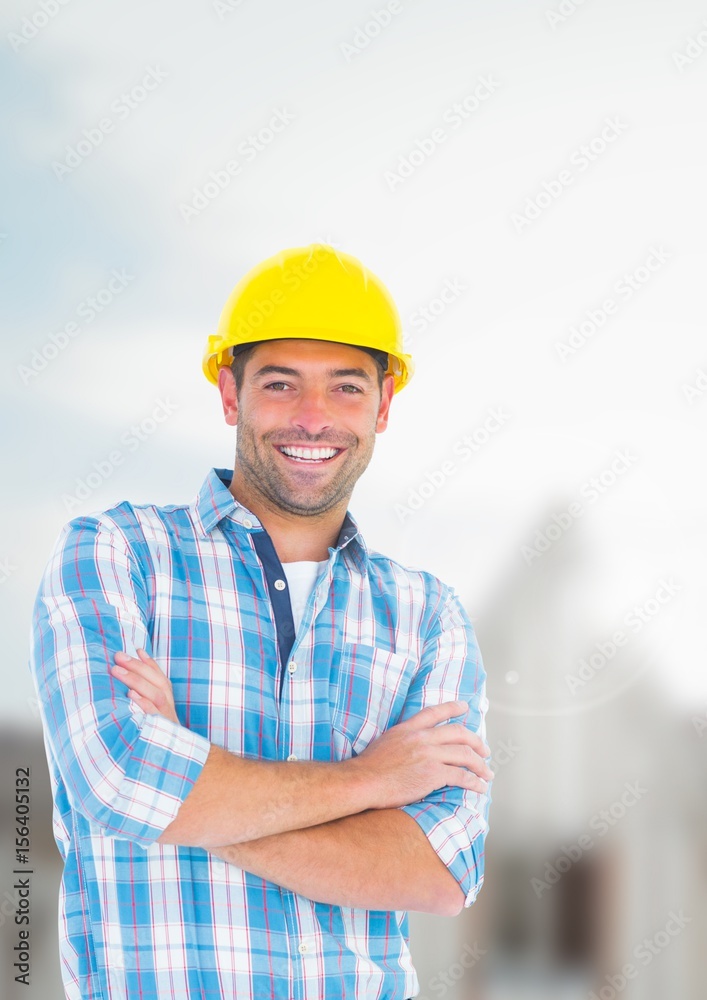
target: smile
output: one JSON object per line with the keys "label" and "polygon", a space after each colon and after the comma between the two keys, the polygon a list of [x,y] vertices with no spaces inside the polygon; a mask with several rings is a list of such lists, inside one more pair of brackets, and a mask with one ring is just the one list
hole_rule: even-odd
{"label": "smile", "polygon": [[286,457],[291,460],[303,464],[325,464],[336,458],[344,449],[339,449],[331,447],[317,448],[313,448],[282,446],[276,446],[277,450]]}

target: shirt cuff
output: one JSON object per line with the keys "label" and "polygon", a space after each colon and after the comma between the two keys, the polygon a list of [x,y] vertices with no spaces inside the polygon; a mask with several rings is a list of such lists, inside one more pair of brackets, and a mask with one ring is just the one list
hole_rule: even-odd
{"label": "shirt cuff", "polygon": [[202,771],[211,748],[210,740],[159,715],[150,715],[133,706],[132,721],[139,734],[126,759],[116,760],[102,774],[84,775],[89,785],[93,785],[92,802],[103,802],[104,808],[98,807],[92,819],[98,830],[105,835],[130,840],[144,848],[153,844],[175,818]]}
{"label": "shirt cuff", "polygon": [[[460,886],[465,897],[464,908],[470,907],[478,895],[484,880],[484,842],[487,825],[480,815],[469,812],[470,823],[466,825],[456,813],[446,814],[440,817],[438,805],[412,803],[400,808],[413,818],[421,827],[432,847]],[[477,835],[470,841],[469,825],[478,827]]]}

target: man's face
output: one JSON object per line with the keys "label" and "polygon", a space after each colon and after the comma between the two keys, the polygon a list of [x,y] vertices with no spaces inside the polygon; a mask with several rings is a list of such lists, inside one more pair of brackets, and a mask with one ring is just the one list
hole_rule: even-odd
{"label": "man's face", "polygon": [[[335,342],[285,338],[256,346],[246,364],[240,396],[236,399],[234,375],[227,369],[221,370],[219,378],[227,424],[237,424],[236,473],[247,485],[247,490],[261,495],[272,506],[299,515],[311,515],[325,512],[340,504],[347,505],[355,484],[369,464],[374,449],[375,435],[386,429],[394,379],[386,375],[379,395],[376,361],[364,351]],[[338,449],[332,458],[308,454],[310,448]],[[308,450],[300,457],[283,453],[282,447]]]}

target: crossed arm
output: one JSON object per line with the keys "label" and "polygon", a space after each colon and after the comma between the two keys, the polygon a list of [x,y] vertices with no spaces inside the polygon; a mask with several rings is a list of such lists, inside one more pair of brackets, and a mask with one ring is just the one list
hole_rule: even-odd
{"label": "crossed arm", "polygon": [[368,810],[322,824],[211,850],[225,861],[316,901],[347,907],[388,910],[413,910],[453,916],[463,908],[464,895],[458,884],[436,853],[418,823],[401,809]]}
{"label": "crossed arm", "polygon": [[[209,851],[223,860],[316,901],[342,906],[389,910],[413,910],[455,916],[464,906],[464,892],[434,849],[416,819],[398,808],[364,808],[349,815],[224,846],[208,846]],[[122,653],[115,654],[114,675],[129,686],[130,696],[141,709],[178,722],[169,681],[156,663],[140,648],[136,659]],[[176,820],[166,830],[159,843],[183,843],[189,815],[203,814],[210,804],[195,787],[185,801]],[[229,764],[226,752],[214,747],[203,771],[211,770],[211,788],[225,787],[226,771],[222,771],[220,785],[214,769]],[[367,801],[364,788],[356,787],[359,802]],[[486,778],[492,774],[484,764]]]}

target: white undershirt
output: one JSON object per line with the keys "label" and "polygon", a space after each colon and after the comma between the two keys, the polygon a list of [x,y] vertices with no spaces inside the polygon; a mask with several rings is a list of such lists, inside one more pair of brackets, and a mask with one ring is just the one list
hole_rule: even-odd
{"label": "white undershirt", "polygon": [[287,578],[295,631],[298,631],[299,627],[306,604],[322,569],[328,563],[328,559],[320,562],[312,561],[301,561],[281,563]]}

